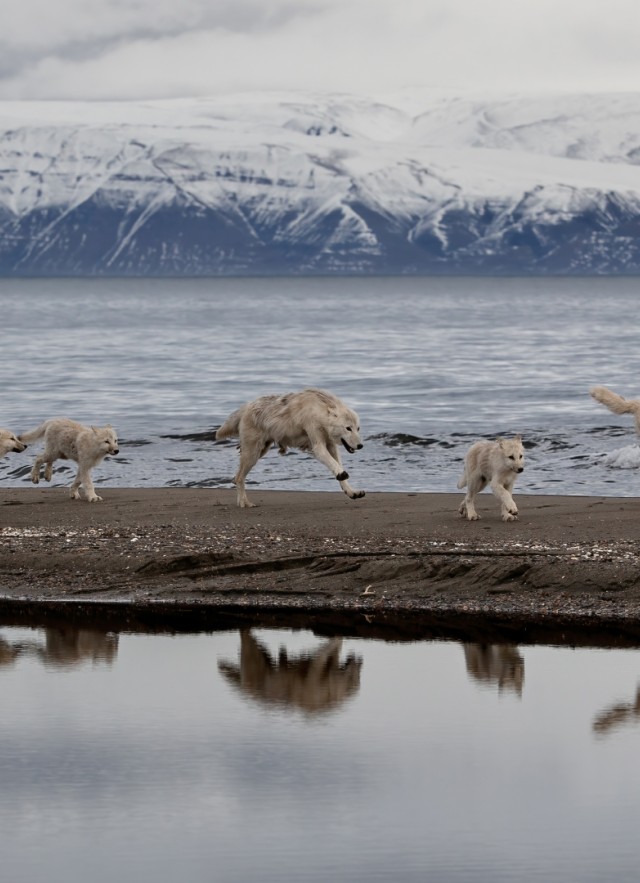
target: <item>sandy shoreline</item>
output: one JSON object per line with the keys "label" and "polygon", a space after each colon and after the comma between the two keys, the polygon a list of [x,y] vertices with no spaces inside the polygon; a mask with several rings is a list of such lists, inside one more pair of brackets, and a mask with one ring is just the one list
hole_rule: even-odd
{"label": "sandy shoreline", "polygon": [[199,623],[214,628],[250,621],[309,623],[325,622],[328,628],[387,632],[398,636],[475,634],[489,640],[498,632],[512,640],[546,639],[552,633],[579,644],[586,633],[608,635],[607,641],[640,644],[640,547],[637,540],[640,499],[518,495],[519,522],[502,523],[496,500],[483,494],[477,508],[483,519],[470,524],[456,514],[461,494],[372,494],[353,502],[338,492],[251,491],[255,509],[241,510],[235,506],[235,490],[103,488],[104,502],[93,505],[70,500],[63,488],[3,489],[0,498],[0,616],[7,625],[25,616],[100,616],[145,628],[155,621],[180,628]]}

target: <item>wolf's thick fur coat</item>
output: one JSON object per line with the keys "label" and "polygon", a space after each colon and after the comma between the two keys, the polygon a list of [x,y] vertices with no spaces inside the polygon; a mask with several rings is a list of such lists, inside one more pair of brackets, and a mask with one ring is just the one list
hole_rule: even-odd
{"label": "wolf's thick fur coat", "polygon": [[358,415],[336,396],[321,389],[309,388],[295,393],[263,396],[247,403],[232,413],[217,431],[216,440],[239,437],[240,463],[234,479],[237,489],[237,503],[241,508],[254,506],[247,498],[245,487],[246,476],[256,463],[275,444],[283,455],[288,448],[296,448],[310,453],[328,468],[338,481],[344,493],[352,499],[363,497],[365,492],[351,487],[347,480],[349,476],[342,466],[338,445],[342,444],[349,453],[362,448]]}
{"label": "wolf's thick fur coat", "polygon": [[87,501],[92,502],[103,500],[95,491],[90,472],[96,466],[108,455],[116,455],[119,451],[116,431],[109,425],[100,428],[81,424],[66,418],[54,418],[45,421],[38,427],[30,432],[21,434],[19,438],[21,442],[31,443],[44,437],[45,449],[36,459],[31,471],[31,479],[34,484],[39,483],[41,466],[46,463],[44,477],[47,482],[51,480],[53,463],[58,459],[67,459],[75,461],[78,465],[77,473],[70,490],[70,494],[73,499],[81,499],[80,488],[82,487]]}
{"label": "wolf's thick fur coat", "polygon": [[481,518],[476,511],[474,503],[476,495],[488,485],[501,503],[501,516],[503,521],[513,521],[517,519],[518,511],[512,496],[512,489],[516,476],[524,470],[524,451],[520,434],[511,439],[500,439],[493,441],[478,441],[466,453],[463,474],[458,482],[458,489],[467,486],[467,493],[459,508],[459,514],[471,521]]}

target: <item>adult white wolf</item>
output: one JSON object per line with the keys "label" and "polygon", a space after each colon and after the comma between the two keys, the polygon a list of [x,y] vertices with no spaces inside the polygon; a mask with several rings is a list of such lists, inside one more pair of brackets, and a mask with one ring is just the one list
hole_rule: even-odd
{"label": "adult white wolf", "polygon": [[616,414],[625,414],[630,413],[635,417],[636,429],[640,435],[640,400],[634,399],[627,399],[602,386],[596,386],[590,389],[590,395],[597,401]]}
{"label": "adult white wolf", "polygon": [[338,448],[341,443],[350,454],[363,447],[359,433],[360,428],[358,415],[336,396],[324,390],[309,388],[296,393],[263,396],[247,403],[230,415],[216,433],[216,439],[239,437],[240,463],[234,479],[237,489],[237,505],[243,508],[256,505],[249,502],[245,489],[246,476],[259,459],[267,453],[274,444],[278,446],[280,454],[284,454],[289,447],[307,451],[329,468],[344,492],[352,499],[363,497],[366,492],[351,488],[348,482],[348,473],[343,469]]}
{"label": "adult white wolf", "polygon": [[119,451],[116,431],[109,425],[102,427],[87,426],[65,418],[55,418],[45,421],[33,431],[19,435],[20,441],[30,443],[44,438],[45,446],[44,452],[37,457],[31,471],[31,479],[34,484],[39,483],[41,466],[46,463],[44,477],[47,482],[51,480],[53,463],[58,459],[67,459],[75,461],[78,465],[77,473],[70,490],[70,494],[73,499],[81,499],[80,488],[81,486],[88,502],[93,502],[103,500],[95,492],[90,472],[97,465],[108,455],[117,455]]}
{"label": "adult white wolf", "polygon": [[513,521],[517,519],[518,511],[512,496],[512,489],[516,476],[524,470],[524,451],[520,434],[511,439],[499,439],[495,441],[480,441],[471,446],[465,457],[464,471],[457,485],[459,489],[467,486],[467,492],[458,512],[469,520],[476,520],[480,518],[475,509],[474,501],[477,494],[489,484],[495,496],[500,500],[502,521]]}
{"label": "adult white wolf", "polygon": [[22,443],[12,431],[8,429],[0,428],[0,457],[1,457],[10,452],[21,452],[26,449],[27,445]]}

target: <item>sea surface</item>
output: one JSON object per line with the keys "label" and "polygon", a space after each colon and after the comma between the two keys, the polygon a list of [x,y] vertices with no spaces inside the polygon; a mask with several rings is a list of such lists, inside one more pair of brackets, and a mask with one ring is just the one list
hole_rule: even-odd
{"label": "sea surface", "polygon": [[402,643],[360,638],[329,641],[308,631],[260,630],[177,635],[104,632],[70,625],[39,628],[0,627],[0,689],[3,697],[0,736],[0,848],[6,883],[148,881],[156,883],[393,883],[637,883],[640,863],[640,767],[638,763],[640,650],[605,649],[419,641]]}
{"label": "sea surface", "polygon": [[[363,450],[343,459],[356,485],[370,491],[455,492],[465,450],[475,439],[522,433],[527,451],[526,469],[516,484],[516,493],[634,496],[640,494],[640,449],[631,416],[615,416],[589,398],[589,386],[603,384],[628,397],[640,397],[640,280],[633,278],[491,279],[463,278],[250,278],[244,279],[84,279],[0,280],[0,425],[23,432],[56,415],[96,425],[113,424],[120,434],[121,454],[95,469],[96,485],[230,487],[237,459],[235,442],[214,443],[214,430],[238,405],[257,396],[317,386],[331,390],[359,412],[365,442]],[[274,449],[250,473],[248,484],[266,489],[338,490],[326,469],[307,455],[294,451],[281,458]],[[0,486],[27,486],[34,449],[0,460]],[[74,467],[59,460],[52,484],[69,485]]]}

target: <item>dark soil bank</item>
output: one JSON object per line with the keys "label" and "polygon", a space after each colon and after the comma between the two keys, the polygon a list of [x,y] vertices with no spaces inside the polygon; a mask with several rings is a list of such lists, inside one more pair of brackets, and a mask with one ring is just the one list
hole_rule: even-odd
{"label": "dark soil bank", "polygon": [[479,498],[480,522],[466,522],[456,512],[462,495],[375,493],[353,502],[339,492],[252,492],[257,508],[240,510],[235,506],[235,491],[200,489],[102,489],[103,503],[75,502],[60,488],[4,489],[0,501],[0,618],[6,625],[28,616],[103,617],[118,627],[222,628],[260,622],[404,638],[432,636],[498,639],[640,644],[639,499],[517,495],[519,522],[502,523],[497,502],[490,494]]}

